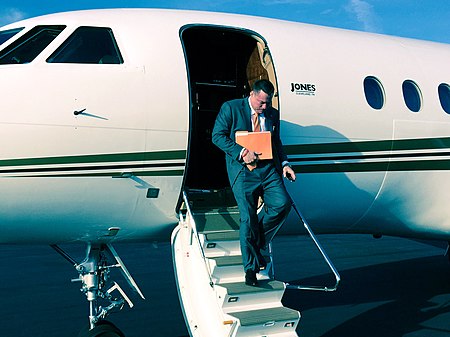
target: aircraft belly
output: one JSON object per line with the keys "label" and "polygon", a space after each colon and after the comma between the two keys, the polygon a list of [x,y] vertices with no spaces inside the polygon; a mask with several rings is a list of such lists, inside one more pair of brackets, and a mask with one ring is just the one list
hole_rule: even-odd
{"label": "aircraft belly", "polygon": [[[295,186],[287,185],[288,189],[310,225],[319,233],[341,233],[347,231],[364,216],[368,209],[372,206],[384,177],[384,172],[367,172],[363,173],[359,172],[354,173],[342,172],[343,173],[317,173],[299,174]],[[289,229],[296,228],[293,226],[299,226],[298,219],[292,219],[293,224],[289,225]]]}
{"label": "aircraft belly", "polygon": [[448,205],[448,192],[450,188],[450,157],[448,153],[450,142],[448,135],[450,124],[446,122],[416,121],[396,120],[394,124],[395,128],[392,152],[386,180],[370,216],[377,219],[376,223],[381,233],[404,236],[425,237],[448,240],[450,236],[450,209]]}
{"label": "aircraft belly", "polygon": [[[0,187],[2,191],[0,197],[0,243],[36,243],[47,244],[80,241],[90,242],[134,240],[169,240],[171,231],[177,222],[175,209],[178,199],[181,177],[148,178],[144,177],[138,179],[102,177],[62,177],[56,178],[36,177],[34,178],[0,178]],[[147,198],[147,192],[150,185],[159,190],[159,196],[155,198]],[[116,235],[115,229],[119,229]]]}
{"label": "aircraft belly", "polygon": [[365,219],[366,223],[370,221],[375,225],[374,229],[382,234],[410,237],[417,237],[450,240],[450,210],[447,197],[450,186],[450,171],[418,171],[408,172],[400,171],[398,172],[389,172],[386,179],[385,185],[370,213]]}

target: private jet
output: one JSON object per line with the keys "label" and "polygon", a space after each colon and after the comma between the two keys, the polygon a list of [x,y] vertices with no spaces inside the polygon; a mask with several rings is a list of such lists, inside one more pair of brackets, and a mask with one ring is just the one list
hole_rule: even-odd
{"label": "private jet", "polygon": [[[448,203],[450,184],[450,73],[446,70],[450,56],[450,45],[249,16],[191,11],[145,9],[111,9],[60,13],[23,20],[0,28],[0,139],[3,145],[0,160],[0,244],[48,245],[73,265],[89,305],[88,320],[79,337],[126,336],[107,317],[109,313],[134,303],[120,285],[109,277],[112,268],[118,268],[134,292],[145,297],[113,246],[116,242],[171,241],[174,269],[182,310],[190,336],[242,336],[296,337],[301,314],[280,303],[286,287],[327,291],[336,291],[341,277],[314,234],[357,233],[450,241],[450,210]],[[245,286],[238,239],[239,216],[226,173],[224,154],[211,143],[211,133],[217,113],[226,100],[248,96],[252,83],[259,79],[269,79],[277,89],[272,103],[281,113],[281,137],[298,182],[285,184],[295,206],[278,235],[309,234],[333,273],[337,283],[326,286],[293,285],[275,279],[271,246],[267,251],[268,268],[258,274],[260,287]],[[62,246],[82,243],[86,248],[85,258],[78,262]]]}

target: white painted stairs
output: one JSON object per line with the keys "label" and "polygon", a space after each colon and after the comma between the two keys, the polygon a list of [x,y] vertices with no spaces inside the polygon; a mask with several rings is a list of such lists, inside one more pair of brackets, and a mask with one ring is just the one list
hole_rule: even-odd
{"label": "white painted stairs", "polygon": [[236,208],[210,209],[206,208],[192,212],[188,206],[186,212],[180,214],[180,221],[172,235],[172,243],[174,266],[181,306],[190,336],[217,337],[297,337],[296,329],[300,319],[300,312],[283,306],[281,302],[286,287],[284,283],[272,279],[272,262],[268,256],[268,267],[258,275],[259,285],[255,287],[245,285],[239,239],[238,221],[239,215]]}

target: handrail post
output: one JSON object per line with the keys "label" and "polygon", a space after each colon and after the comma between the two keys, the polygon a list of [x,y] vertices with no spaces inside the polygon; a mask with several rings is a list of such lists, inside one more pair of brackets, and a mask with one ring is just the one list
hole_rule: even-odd
{"label": "handrail post", "polygon": [[291,289],[304,290],[313,290],[329,292],[336,291],[339,285],[341,279],[339,274],[337,270],[322,247],[314,233],[297,207],[292,199],[292,206],[302,222],[309,235],[320,252],[329,267],[334,275],[336,282],[334,286],[330,288],[329,287],[313,286],[292,285],[287,282],[287,288]]}

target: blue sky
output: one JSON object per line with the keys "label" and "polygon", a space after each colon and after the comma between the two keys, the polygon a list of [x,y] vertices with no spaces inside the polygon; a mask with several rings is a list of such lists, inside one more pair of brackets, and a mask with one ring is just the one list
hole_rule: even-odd
{"label": "blue sky", "polygon": [[256,1],[234,0],[100,0],[93,1],[83,0],[64,1],[60,0],[2,0],[2,5],[0,9],[0,26],[21,19],[49,13],[81,9],[130,7],[157,8],[186,9],[225,12],[254,15],[315,24],[357,30],[450,43],[450,0],[262,0]]}

